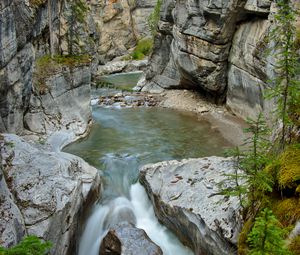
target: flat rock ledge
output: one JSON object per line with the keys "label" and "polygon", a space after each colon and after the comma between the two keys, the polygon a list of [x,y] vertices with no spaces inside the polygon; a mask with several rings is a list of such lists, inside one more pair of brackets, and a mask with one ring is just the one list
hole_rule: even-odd
{"label": "flat rock ledge", "polygon": [[135,254],[148,255],[163,255],[161,248],[154,243],[153,243],[144,230],[137,228],[132,224],[125,222],[116,225],[109,230],[107,234],[102,241],[100,249],[99,255],[131,255]]}
{"label": "flat rock ledge", "polygon": [[0,235],[1,245],[10,246],[18,242],[25,234],[34,235],[54,243],[50,254],[61,255],[67,255],[76,254],[76,242],[85,211],[95,200],[99,198],[101,183],[99,172],[97,169],[91,166],[79,157],[56,150],[51,150],[51,146],[47,145],[29,143],[15,134],[1,136],[0,143],[2,163],[3,167],[0,170],[0,212],[2,212],[0,220]]}
{"label": "flat rock ledge", "polygon": [[193,249],[196,254],[217,255],[232,254],[236,254],[237,237],[242,225],[239,202],[237,198],[219,195],[218,183],[225,179],[224,174],[234,173],[234,163],[231,158],[213,157],[197,159],[190,159],[179,161],[168,161],[151,164],[144,166],[140,169],[140,181],[145,188],[153,204],[156,215],[161,222],[174,232],[183,243]]}

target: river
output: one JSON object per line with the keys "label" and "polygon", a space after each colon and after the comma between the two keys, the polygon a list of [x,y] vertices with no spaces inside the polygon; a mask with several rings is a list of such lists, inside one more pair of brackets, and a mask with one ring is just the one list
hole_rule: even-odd
{"label": "river", "polygon": [[79,255],[98,255],[100,242],[110,226],[123,220],[136,223],[137,227],[144,229],[151,239],[162,248],[165,255],[188,255],[193,254],[189,249],[183,246],[171,232],[159,223],[155,217],[152,206],[143,188],[138,182],[138,168],[145,164],[165,160],[200,157],[214,155],[220,155],[230,145],[220,134],[217,130],[213,130],[207,121],[200,120],[193,114],[158,108],[131,108],[127,109],[105,108],[94,106],[93,111],[94,124],[88,137],[67,147],[65,151],[79,156],[102,171],[104,183],[104,189],[101,199],[93,208],[81,238],[79,250]]}

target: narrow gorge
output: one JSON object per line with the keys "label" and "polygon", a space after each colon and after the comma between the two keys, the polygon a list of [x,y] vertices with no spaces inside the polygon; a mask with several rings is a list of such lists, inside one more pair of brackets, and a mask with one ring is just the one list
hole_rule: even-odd
{"label": "narrow gorge", "polygon": [[[265,190],[255,189],[244,174],[253,162],[239,163],[248,158],[249,140],[254,132],[249,118],[255,119],[264,114],[267,123],[272,130],[271,140],[275,149],[281,129],[285,130],[285,121],[273,113],[282,102],[278,95],[267,99],[270,83],[278,80],[280,52],[272,34],[276,29],[282,1],[296,10],[300,9],[299,1],[245,0],[46,0],[0,0],[0,246],[0,254],[5,255],[29,236],[39,237],[37,248],[49,241],[52,246],[36,254],[67,255],[193,255],[249,254],[253,246],[250,231],[256,227],[255,220],[267,207],[273,210],[286,232],[284,239],[292,254],[299,254],[300,230],[299,194],[300,174],[299,139],[300,135],[299,90],[299,65],[291,72],[294,100],[286,108],[293,111],[286,116],[289,136],[283,133],[288,145],[262,166],[265,175],[258,177],[269,185]],[[292,23],[295,29],[290,38],[295,55],[289,58],[299,64],[300,35],[300,16],[296,13]],[[252,200],[251,193],[266,193],[267,198]],[[227,156],[225,152],[237,147],[244,152]],[[267,147],[270,155],[277,150]],[[25,244],[18,252],[28,249]],[[254,165],[261,165],[262,157]],[[245,205],[247,195],[250,203]]]}

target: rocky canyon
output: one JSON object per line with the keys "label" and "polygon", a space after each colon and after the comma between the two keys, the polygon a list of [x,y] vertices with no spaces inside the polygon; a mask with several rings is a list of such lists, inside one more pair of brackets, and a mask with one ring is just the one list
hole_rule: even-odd
{"label": "rocky canyon", "polygon": [[[218,184],[236,171],[234,159],[222,157],[216,149],[240,145],[244,137],[242,130],[246,117],[256,118],[262,111],[270,120],[277,100],[266,100],[264,93],[271,79],[276,77],[276,60],[273,48],[276,43],[270,37],[278,10],[275,1],[265,0],[81,0],[0,0],[0,216],[0,246],[11,247],[20,242],[25,236],[34,235],[53,244],[48,254],[59,255],[83,255],[80,240],[84,239],[85,231],[97,208],[101,207],[101,238],[97,236],[96,252],[84,255],[135,254],[172,254],[154,240],[152,235],[140,226],[140,216],[133,193],[142,194],[143,188],[134,183],[139,181],[148,195],[139,200],[150,199],[154,217],[174,233],[184,254],[237,254],[238,237],[244,223],[238,198],[219,193]],[[95,87],[112,85],[101,80],[105,75],[122,73],[138,70],[142,75],[134,88],[135,93],[119,91],[99,96]],[[208,141],[201,153],[194,153],[198,148],[187,148],[176,142],[183,136],[196,130],[195,120],[199,121],[199,125],[208,126]],[[102,143],[113,151],[105,151],[99,156],[95,149],[76,156],[64,151],[65,147],[77,141]],[[137,137],[143,128],[144,146],[151,142],[154,148],[143,151],[139,148],[138,137],[123,141],[119,146],[113,144],[121,132],[130,137],[135,131]],[[171,127],[182,126],[172,137],[165,134],[165,123],[157,119],[155,110],[147,112],[148,107],[162,111],[161,119],[168,119]],[[112,175],[112,185],[105,168],[116,166],[129,172],[120,183],[114,184],[121,177]],[[151,48],[144,58],[136,60],[133,56],[143,39],[151,43]],[[185,117],[167,117],[166,107],[185,112]],[[141,105],[141,113],[128,121],[127,113]],[[121,197],[106,193],[111,192],[110,186],[120,186]],[[115,204],[120,197],[126,199],[126,210],[120,209]],[[151,30],[149,18],[156,13],[157,17],[155,31]],[[162,135],[151,141],[154,130]],[[96,132],[100,125],[104,127],[102,136]],[[297,15],[295,21],[298,33],[300,19]],[[128,146],[127,151],[117,151],[124,145]],[[192,125],[185,128],[184,123],[191,121]],[[118,113],[122,108],[126,108],[124,115]],[[198,139],[187,137],[190,143]],[[160,150],[164,145],[168,154]],[[97,159],[91,158],[93,153],[98,155]],[[299,236],[299,230],[295,226],[294,231]],[[97,106],[104,111],[99,114]],[[298,9],[299,3],[292,1]],[[111,224],[117,217],[119,222]],[[141,122],[144,126],[138,129]]]}

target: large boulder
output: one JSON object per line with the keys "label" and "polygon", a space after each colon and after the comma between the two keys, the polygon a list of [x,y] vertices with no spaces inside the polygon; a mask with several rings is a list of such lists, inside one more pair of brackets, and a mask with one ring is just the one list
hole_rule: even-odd
{"label": "large boulder", "polygon": [[4,141],[1,141],[1,153],[3,160],[3,175],[1,174],[1,201],[0,206],[2,214],[0,222],[0,238],[3,246],[10,246],[18,242],[24,234],[35,235],[53,243],[51,254],[61,255],[64,254],[74,254],[76,250],[76,241],[84,215],[88,207],[99,197],[100,187],[100,176],[98,170],[88,164],[78,157],[58,151],[53,151],[48,145],[34,145],[15,135],[5,135]]}
{"label": "large boulder", "polygon": [[111,228],[103,239],[101,244],[100,249],[99,255],[130,255],[134,254],[153,255],[163,255],[161,248],[151,241],[147,234],[146,234],[144,230],[136,228],[132,224],[125,222],[118,224]]}
{"label": "large boulder", "polygon": [[196,254],[218,255],[229,254],[235,254],[237,239],[241,226],[240,204],[237,198],[220,195],[219,189],[217,184],[225,179],[224,174],[234,173],[234,165],[233,160],[219,157],[210,157],[208,158],[183,160],[181,161],[168,161],[147,165],[141,168],[140,173],[140,181],[145,188],[153,204],[156,215],[160,221],[173,231],[179,238],[182,242],[192,248]]}

